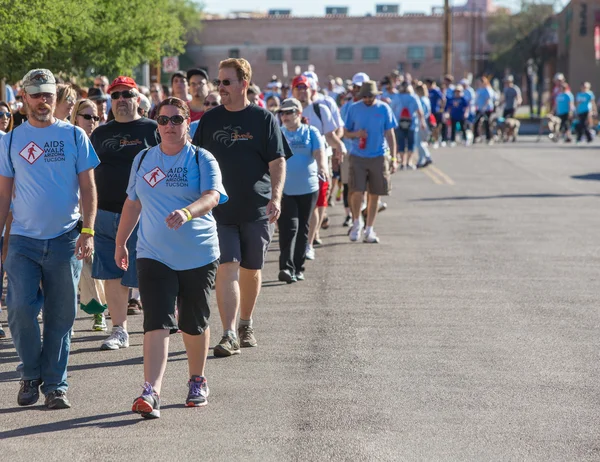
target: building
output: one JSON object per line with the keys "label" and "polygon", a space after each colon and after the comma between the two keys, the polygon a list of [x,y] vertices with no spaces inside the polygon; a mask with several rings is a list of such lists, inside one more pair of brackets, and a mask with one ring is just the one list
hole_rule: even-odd
{"label": "building", "polygon": [[[558,46],[557,71],[564,73],[574,92],[578,91],[581,82],[590,81],[597,94],[600,83],[600,0],[587,1],[583,0],[572,0],[558,16]],[[595,46],[595,33],[598,37]]]}
{"label": "building", "polygon": [[[443,70],[443,16],[439,14],[384,14],[358,17],[342,14],[319,17],[299,17],[278,14],[250,17],[246,15],[224,18],[212,18],[204,21],[200,39],[201,45],[191,45],[187,47],[186,62],[206,68],[211,76],[216,75],[219,61],[229,57],[243,57],[252,64],[255,83],[263,86],[274,74],[288,80],[299,71],[305,71],[311,66],[323,78],[330,75],[347,79],[357,72],[364,71],[376,80],[396,69],[418,77],[441,77]],[[462,12],[453,14],[453,48],[452,71],[455,76],[462,77],[471,72],[475,61],[483,58],[489,50],[485,32],[485,13]]]}

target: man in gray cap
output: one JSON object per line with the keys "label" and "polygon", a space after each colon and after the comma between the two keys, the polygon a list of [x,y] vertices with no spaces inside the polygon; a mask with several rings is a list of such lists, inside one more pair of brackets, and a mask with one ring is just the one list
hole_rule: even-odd
{"label": "man in gray cap", "polygon": [[[80,128],[55,118],[53,114],[56,104],[56,81],[51,72],[45,69],[36,69],[27,73],[23,80],[24,98],[28,112],[28,120],[0,140],[0,229],[5,226],[11,202],[13,215],[6,266],[10,288],[7,303],[10,307],[8,320],[16,350],[22,363],[21,384],[17,400],[20,406],[33,405],[39,400],[39,386],[46,397],[45,404],[48,409],[63,409],[71,406],[67,398],[67,366],[70,347],[70,338],[77,307],[77,291],[83,258],[90,258],[94,248],[93,231],[97,205],[93,169],[99,164],[99,160],[85,132]],[[43,305],[43,343],[37,317]],[[81,217],[79,206],[80,196],[83,210]]]}
{"label": "man in gray cap", "polygon": [[514,84],[514,79],[512,75],[508,75],[504,80],[504,86],[502,99],[501,104],[504,103],[503,119],[513,118],[516,110],[522,101],[521,92],[519,87]]}

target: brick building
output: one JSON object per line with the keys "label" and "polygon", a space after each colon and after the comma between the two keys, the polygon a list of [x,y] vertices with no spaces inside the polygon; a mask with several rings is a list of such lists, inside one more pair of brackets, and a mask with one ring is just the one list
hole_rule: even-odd
{"label": "brick building", "polygon": [[[427,15],[423,14],[379,15],[358,17],[339,15],[328,15],[321,17],[299,17],[276,15],[257,17],[240,17],[209,19],[204,21],[199,45],[188,45],[185,63],[206,68],[211,76],[216,75],[219,61],[228,57],[244,57],[253,65],[255,83],[263,86],[273,74],[285,77],[285,67],[289,78],[293,77],[297,69],[305,71],[311,64],[322,78],[331,75],[349,78],[355,73],[361,71],[367,72],[373,79],[378,79],[395,69],[410,73],[416,77],[441,77],[443,70],[443,17],[438,14]],[[471,72],[474,64],[485,56],[489,49],[486,41],[485,24],[485,13],[465,12],[453,13],[453,74],[459,78]]]}

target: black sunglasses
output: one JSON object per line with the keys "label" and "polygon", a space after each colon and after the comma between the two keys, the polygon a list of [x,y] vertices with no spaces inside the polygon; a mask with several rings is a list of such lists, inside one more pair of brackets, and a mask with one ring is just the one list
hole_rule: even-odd
{"label": "black sunglasses", "polygon": [[175,115],[170,117],[163,115],[159,116],[158,116],[156,120],[159,125],[164,126],[168,125],[169,121],[174,125],[181,125],[184,121],[185,120],[183,116],[179,115]]}
{"label": "black sunglasses", "polygon": [[130,99],[136,96],[135,92],[131,90],[127,90],[123,91],[116,91],[111,93],[111,99],[114,100],[118,100],[121,96],[126,99]]}
{"label": "black sunglasses", "polygon": [[234,81],[227,79],[222,80],[216,79],[213,82],[214,86],[218,87],[222,84],[225,86],[230,86]]}
{"label": "black sunglasses", "polygon": [[220,105],[219,103],[215,102],[210,102],[206,101],[202,104],[204,104],[204,106],[211,106],[215,107]]}
{"label": "black sunglasses", "polygon": [[300,90],[304,90],[308,89],[308,86],[303,84],[300,84],[294,87],[295,88]]}
{"label": "black sunglasses", "polygon": [[86,120],[93,120],[96,122],[97,122],[101,119],[99,118],[101,117],[92,115],[86,114],[77,114],[82,117]]}
{"label": "black sunglasses", "polygon": [[5,118],[10,118],[11,116],[11,112],[0,112],[0,117]]}

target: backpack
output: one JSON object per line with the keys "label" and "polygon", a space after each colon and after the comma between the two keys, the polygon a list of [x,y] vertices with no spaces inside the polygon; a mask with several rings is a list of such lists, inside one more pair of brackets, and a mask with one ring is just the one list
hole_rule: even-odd
{"label": "backpack", "polygon": [[320,104],[317,102],[312,103],[313,109],[316,115],[321,122],[322,124],[322,119],[321,115]]}
{"label": "backpack", "polygon": [[403,130],[408,131],[410,128],[412,124],[412,118],[409,110],[406,107],[401,110],[399,122],[399,127]]}

